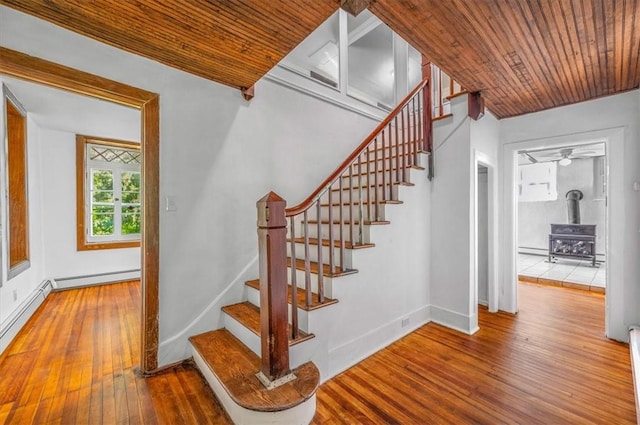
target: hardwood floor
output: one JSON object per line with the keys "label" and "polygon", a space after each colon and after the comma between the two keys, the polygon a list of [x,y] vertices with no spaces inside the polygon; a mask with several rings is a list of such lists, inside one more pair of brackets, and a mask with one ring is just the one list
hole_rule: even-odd
{"label": "hardwood floor", "polygon": [[[324,384],[318,392],[318,409],[314,424],[409,424],[472,423],[635,424],[635,408],[628,346],[604,338],[604,296],[597,294],[569,289],[520,284],[520,312],[517,316],[480,312],[480,331],[470,337],[435,324],[429,324]],[[117,424],[227,424],[231,423],[197,371],[189,363],[145,380],[136,376],[133,369],[138,363],[140,289],[136,282],[53,293],[11,345],[0,361],[0,424]]]}
{"label": "hardwood floor", "polygon": [[520,311],[517,316],[504,313],[490,314],[485,310],[480,311],[480,331],[470,337],[435,324],[429,324],[326,383],[319,390],[316,423],[419,424],[479,423],[570,424],[635,424],[635,407],[628,345],[607,340],[604,336],[604,296],[583,291],[526,284],[519,284]]}
{"label": "hardwood floor", "polygon": [[140,286],[138,281],[52,293],[8,348],[0,361],[0,424],[181,424],[230,423],[211,391],[197,371],[192,366],[186,365],[172,369],[161,375],[145,379],[136,375],[134,369],[139,364],[140,336]]}

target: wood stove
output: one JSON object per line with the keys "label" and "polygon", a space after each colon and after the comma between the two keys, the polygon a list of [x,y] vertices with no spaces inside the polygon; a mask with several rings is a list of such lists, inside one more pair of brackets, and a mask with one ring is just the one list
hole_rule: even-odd
{"label": "wood stove", "polygon": [[549,235],[549,245],[548,262],[553,261],[560,257],[579,259],[587,259],[591,260],[592,266],[595,266],[596,256],[596,225],[578,224],[551,224],[551,232]]}

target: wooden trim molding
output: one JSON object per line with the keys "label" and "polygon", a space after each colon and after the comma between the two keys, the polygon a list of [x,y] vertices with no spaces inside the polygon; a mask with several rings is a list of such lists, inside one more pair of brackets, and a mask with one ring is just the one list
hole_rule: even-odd
{"label": "wooden trim molding", "polygon": [[86,178],[85,174],[87,170],[85,166],[86,150],[87,144],[94,142],[101,145],[140,150],[140,144],[136,142],[132,142],[82,135],[76,135],[76,215],[77,251],[83,251],[141,247],[140,240],[104,242],[88,242],[87,239],[85,198],[86,190],[85,184]]}
{"label": "wooden trim molding", "polygon": [[6,128],[6,148],[7,208],[7,235],[8,279],[11,279],[30,267],[29,242],[29,212],[27,130],[26,112],[5,86],[4,93]]}
{"label": "wooden trim molding", "polygon": [[143,186],[142,210],[143,222],[141,249],[142,330],[141,341],[141,372],[146,373],[157,369],[158,345],[158,319],[159,303],[158,299],[159,253],[159,98],[156,94],[88,73],[51,62],[2,47],[0,47],[0,73],[24,80],[136,108],[141,111],[142,130],[141,147],[143,158],[142,170]]}

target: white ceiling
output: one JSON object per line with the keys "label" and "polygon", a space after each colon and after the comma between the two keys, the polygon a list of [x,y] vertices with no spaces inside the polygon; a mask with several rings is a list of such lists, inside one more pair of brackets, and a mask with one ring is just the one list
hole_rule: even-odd
{"label": "white ceiling", "polygon": [[518,164],[521,165],[529,164],[537,162],[545,162],[558,161],[565,156],[570,159],[583,159],[604,156],[605,154],[605,143],[596,143],[587,145],[559,147],[550,149],[545,149],[531,150],[519,152],[518,159]]}
{"label": "white ceiling", "polygon": [[132,141],[140,141],[141,129],[141,119],[139,110],[57,89],[0,75],[0,79],[22,105],[32,119],[42,128],[79,134]]}

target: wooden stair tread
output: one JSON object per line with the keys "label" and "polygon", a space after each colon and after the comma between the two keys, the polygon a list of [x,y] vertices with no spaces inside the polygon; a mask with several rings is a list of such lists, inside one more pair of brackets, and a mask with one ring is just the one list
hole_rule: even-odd
{"label": "wooden stair tread", "polygon": [[255,375],[260,369],[260,358],[226,329],[221,329],[190,337],[189,340],[210,369],[216,376],[233,401],[244,408],[255,411],[272,412],[289,409],[302,403],[314,395],[319,384],[320,376],[317,367],[311,362],[306,363],[291,371],[296,375],[297,379],[271,390],[267,390]]}
{"label": "wooden stair tread", "polygon": [[[338,302],[338,300],[324,297],[324,301],[320,303],[318,298],[318,294],[312,292],[312,304],[309,306],[306,305],[306,291],[300,288],[297,288],[297,303],[298,307],[306,311],[311,311],[329,305],[334,304]],[[259,279],[256,279],[245,282],[246,285],[259,291],[260,289],[260,284]],[[292,286],[288,284],[288,301],[290,305],[292,302]]]}
{"label": "wooden stair tread", "polygon": [[[385,147],[383,148],[380,144],[376,144],[374,148],[369,148],[370,153],[373,152],[378,152],[383,150],[388,151],[389,151],[390,147],[392,148],[396,148],[396,146],[404,146],[406,147],[410,145],[415,145],[420,143],[420,139],[415,139],[417,140],[406,141],[396,144],[395,143],[391,144],[391,146],[387,143],[385,143]],[[425,154],[429,152],[422,149],[418,148],[416,153],[421,153]],[[412,147],[412,152],[414,152],[414,150]]]}
{"label": "wooden stair tread", "polygon": [[[375,246],[375,244],[371,243],[357,244],[353,245],[351,241],[345,241],[345,249],[357,249],[370,248]],[[310,245],[318,245],[318,238],[308,238]],[[304,244],[305,242],[304,237],[299,237],[294,240],[295,243]],[[341,242],[340,240],[334,240],[334,248],[340,248]],[[330,242],[328,239],[322,239],[322,246],[329,246]],[[286,240],[290,243],[290,238]]]}
{"label": "wooden stair tread", "polygon": [[[229,305],[222,307],[222,311],[229,315],[249,329],[256,335],[260,336],[261,332],[260,321],[260,308],[249,302],[245,301],[240,303]],[[310,339],[315,336],[312,334],[308,334],[300,330],[298,337],[294,340],[289,339],[289,345],[291,346]]]}
{"label": "wooden stair tread", "polygon": [[[401,169],[404,167],[398,167],[394,165],[394,166],[390,168],[386,166],[384,170],[379,166],[377,172],[374,167],[369,164],[369,170],[366,170],[366,163],[374,163],[377,161],[373,160],[367,161],[363,161],[360,166],[362,172],[355,172],[352,174],[343,175],[342,178],[347,178],[351,177],[356,178],[359,176],[366,176],[372,174],[386,172],[390,171],[395,173],[397,169]],[[405,169],[425,170],[425,167],[418,165],[414,164],[408,165],[408,164],[404,166]],[[357,163],[354,163],[354,168],[358,167]],[[382,158],[378,158],[378,162],[382,160]]]}
{"label": "wooden stair tread", "polygon": [[[353,269],[344,270],[338,267],[337,266],[332,273],[328,264],[323,264],[323,276],[328,277],[338,277],[355,273],[357,273],[357,270]],[[310,272],[314,274],[318,274],[318,263],[310,260]],[[305,271],[305,261],[301,259],[296,259],[296,269]],[[287,266],[291,268],[291,259],[289,256],[287,259]]]}
{"label": "wooden stair tread", "polygon": [[[345,191],[352,190],[360,188],[375,187],[377,185],[373,184],[367,185],[368,184],[364,184],[360,186],[343,186],[342,190]],[[397,181],[391,183],[392,185],[409,186],[415,186],[415,184],[410,182]],[[341,188],[332,188],[331,190],[334,192],[339,192]],[[377,186],[380,187],[384,186],[380,182]],[[389,183],[385,183],[385,185],[388,185]]]}
{"label": "wooden stair tread", "polygon": [[[390,224],[390,221],[382,220],[373,221],[369,220],[366,220],[362,223],[365,225],[385,225]],[[307,221],[310,224],[317,224],[319,220],[313,219],[311,219]],[[342,223],[343,225],[348,225],[352,223],[348,220],[343,220]],[[321,220],[320,223],[323,224],[329,224],[329,220]],[[333,224],[340,224],[341,222],[339,220],[335,220],[334,219]],[[354,226],[355,225],[359,225],[359,221],[353,221]]]}
{"label": "wooden stair tread", "polygon": [[[397,200],[379,200],[378,203],[381,204],[403,204],[403,201]],[[343,202],[343,205],[359,205],[359,203],[357,202]],[[363,201],[362,204],[365,205],[371,204],[374,205],[376,201]],[[326,207],[330,205],[327,203],[321,203],[321,207]],[[335,203],[335,202],[331,204],[333,205],[331,206],[340,206],[340,203]]]}

